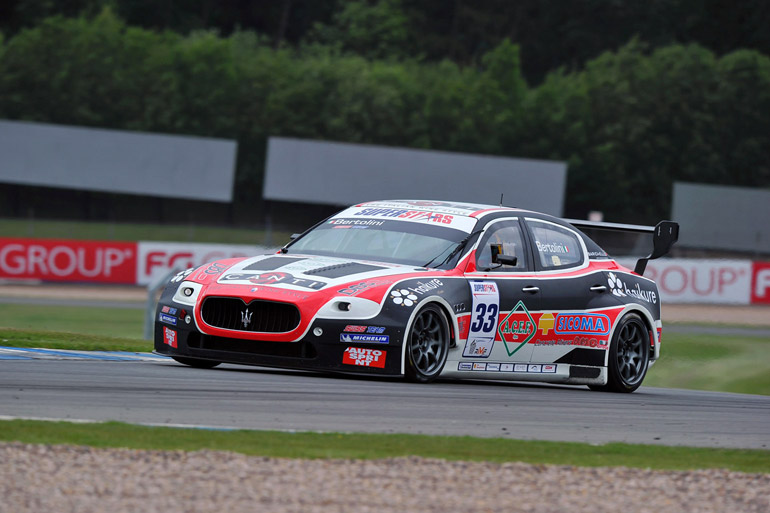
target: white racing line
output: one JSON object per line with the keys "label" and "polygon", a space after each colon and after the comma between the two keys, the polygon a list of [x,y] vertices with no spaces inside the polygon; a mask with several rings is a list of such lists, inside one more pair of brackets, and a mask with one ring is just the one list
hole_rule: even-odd
{"label": "white racing line", "polygon": [[108,351],[90,351],[62,350],[35,348],[23,348],[0,346],[0,360],[88,360],[111,361],[135,361],[166,362],[171,361],[169,357],[156,355],[151,353]]}

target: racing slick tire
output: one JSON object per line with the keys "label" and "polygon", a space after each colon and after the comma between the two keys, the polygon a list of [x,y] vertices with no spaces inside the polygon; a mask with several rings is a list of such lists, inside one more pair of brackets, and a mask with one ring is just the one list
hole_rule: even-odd
{"label": "racing slick tire", "polygon": [[602,387],[596,386],[589,387],[595,390],[604,390],[612,392],[627,393],[635,391],[641,384],[646,374],[649,365],[650,345],[649,332],[642,318],[638,314],[630,313],[622,318],[615,331],[610,345],[608,367],[607,371],[608,377],[607,385]]}
{"label": "racing slick tire", "polygon": [[193,358],[189,358],[178,356],[172,356],[173,359],[179,363],[192,367],[202,369],[210,369],[215,367],[221,364],[221,362],[206,360],[202,360]]}
{"label": "racing slick tire", "polygon": [[450,330],[448,321],[442,309],[434,304],[428,304],[417,313],[410,327],[406,347],[406,356],[405,375],[408,381],[427,383],[436,379],[443,369],[447,359],[450,340]]}

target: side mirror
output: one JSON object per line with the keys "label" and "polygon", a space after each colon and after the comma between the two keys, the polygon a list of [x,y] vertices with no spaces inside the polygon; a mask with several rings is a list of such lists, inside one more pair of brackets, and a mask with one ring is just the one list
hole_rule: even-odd
{"label": "side mirror", "polygon": [[502,244],[490,244],[490,249],[492,257],[491,260],[493,264],[516,266],[517,264],[517,256],[506,255],[502,254]]}

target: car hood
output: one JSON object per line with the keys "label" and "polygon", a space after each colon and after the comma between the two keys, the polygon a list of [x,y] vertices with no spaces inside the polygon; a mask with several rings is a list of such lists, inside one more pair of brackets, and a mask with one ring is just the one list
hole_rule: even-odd
{"label": "car hood", "polygon": [[202,266],[191,273],[187,279],[204,285],[203,295],[231,295],[245,298],[263,297],[295,302],[313,297],[331,297],[337,295],[365,297],[379,302],[391,284],[405,278],[429,276],[437,272],[425,268],[371,261],[312,255],[289,255],[273,254],[245,258],[221,260]]}

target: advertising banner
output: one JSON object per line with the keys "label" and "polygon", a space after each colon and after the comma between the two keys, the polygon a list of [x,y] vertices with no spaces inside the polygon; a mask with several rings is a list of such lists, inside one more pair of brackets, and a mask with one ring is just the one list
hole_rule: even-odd
{"label": "advertising banner", "polygon": [[[752,281],[752,262],[748,260],[696,259],[663,259],[649,261],[644,276],[657,282],[662,302],[677,303],[750,304],[751,299],[750,292]],[[623,259],[622,263],[633,269],[635,261]]]}
{"label": "advertising banner", "polygon": [[232,245],[218,244],[161,242],[139,241],[138,246],[138,255],[136,273],[136,283],[140,285],[148,285],[154,280],[160,278],[175,269],[183,270],[216,260],[227,258],[258,255],[275,252],[276,248],[270,248],[253,245]]}
{"label": "advertising banner", "polygon": [[0,238],[0,278],[29,279],[48,281],[77,282],[97,282],[121,284],[132,284],[136,282],[137,242],[124,242],[46,239]]}
{"label": "advertising banner", "polygon": [[751,293],[751,301],[755,304],[770,304],[770,262],[753,262],[752,284]]}

